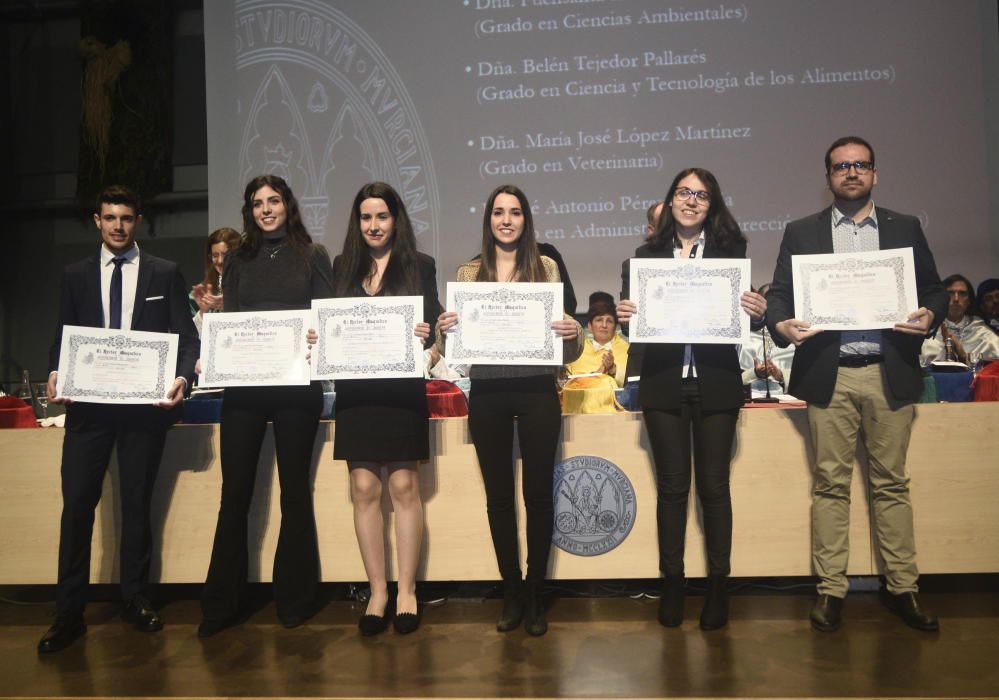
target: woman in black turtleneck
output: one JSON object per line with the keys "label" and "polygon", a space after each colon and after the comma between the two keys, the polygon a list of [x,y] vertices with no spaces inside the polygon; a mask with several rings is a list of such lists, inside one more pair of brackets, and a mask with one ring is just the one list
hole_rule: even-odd
{"label": "woman in black turtleneck", "polygon": [[[197,634],[206,638],[241,620],[245,612],[245,592],[248,573],[248,515],[262,440],[269,420],[273,423],[280,485],[282,518],[273,571],[273,587],[278,616],[285,627],[300,626],[313,612],[319,576],[319,558],[309,474],[314,441],[323,404],[321,385],[315,381],[305,386],[230,387],[225,390],[221,417],[220,446],[223,481],[219,515],[208,576],[202,594],[203,619]],[[223,274],[224,312],[309,309],[312,299],[332,297],[333,273],[326,249],[314,244],[302,221],[297,201],[284,179],[268,174],[254,178],[245,189],[242,211],[246,239],[235,254],[226,257]]]}

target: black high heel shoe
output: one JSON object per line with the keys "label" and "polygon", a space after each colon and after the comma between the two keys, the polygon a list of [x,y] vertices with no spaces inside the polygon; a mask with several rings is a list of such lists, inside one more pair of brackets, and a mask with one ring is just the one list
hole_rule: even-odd
{"label": "black high heel shoe", "polygon": [[383,615],[377,615],[365,614],[358,620],[358,628],[363,636],[373,636],[381,633],[388,629],[389,624],[393,617],[394,602],[390,599],[386,606]]}
{"label": "black high heel shoe", "polygon": [[392,622],[394,629],[397,634],[405,635],[416,631],[420,625],[421,619],[421,611],[418,604],[416,613],[411,613],[407,612],[401,613],[396,613]]}

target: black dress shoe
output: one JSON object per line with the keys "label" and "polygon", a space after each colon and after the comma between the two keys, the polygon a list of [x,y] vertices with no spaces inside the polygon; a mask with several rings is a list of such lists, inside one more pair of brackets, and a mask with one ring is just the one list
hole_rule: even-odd
{"label": "black dress shoe", "polygon": [[392,611],[392,602],[390,601],[386,606],[385,612],[381,615],[364,614],[358,621],[358,628],[363,636],[373,636],[384,632],[388,627],[393,616]]}
{"label": "black dress shoe", "polygon": [[163,624],[158,613],[147,598],[141,594],[135,596],[125,604],[122,610],[122,618],[141,631],[154,632],[163,629]]}
{"label": "black dress shoe", "polygon": [[879,597],[889,610],[900,616],[905,623],[915,629],[922,631],[939,631],[939,623],[936,616],[921,606],[917,595],[914,591],[898,594],[893,594],[883,588],[879,593]]}
{"label": "black dress shoe", "polygon": [[504,600],[501,615],[496,626],[497,631],[506,632],[516,629],[521,623],[523,616],[523,585],[521,580],[509,581],[504,584]]}
{"label": "black dress shoe", "polygon": [[658,617],[660,624],[667,627],[677,627],[682,624],[684,612],[685,580],[683,575],[673,575],[667,574],[664,578],[659,602]]}
{"label": "black dress shoe", "polygon": [[707,583],[707,589],[704,607],[700,617],[700,625],[701,629],[708,631],[722,628],[726,626],[728,621],[729,609],[728,581],[726,576],[709,576]]}
{"label": "black dress shoe", "polygon": [[524,623],[526,632],[532,636],[542,636],[548,631],[548,625],[545,616],[545,611],[543,597],[543,581],[529,581],[526,585],[526,599],[524,603]]}
{"label": "black dress shoe", "polygon": [[397,613],[393,619],[393,626],[396,633],[404,635],[409,634],[417,630],[420,624],[420,614],[418,609],[417,613]]}
{"label": "black dress shoe", "polygon": [[843,603],[843,599],[826,594],[820,594],[817,599],[811,611],[810,617],[811,625],[815,630],[823,632],[833,632],[841,625],[841,615]]}
{"label": "black dress shoe", "polygon": [[61,651],[86,632],[86,627],[81,613],[57,617],[55,622],[42,637],[37,648],[39,655]]}

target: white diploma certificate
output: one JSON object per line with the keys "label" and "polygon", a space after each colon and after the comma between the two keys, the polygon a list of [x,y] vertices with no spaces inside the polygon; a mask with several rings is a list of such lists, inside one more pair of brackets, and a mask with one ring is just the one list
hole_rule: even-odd
{"label": "white diploma certificate", "polygon": [[740,305],[740,294],[750,290],[750,261],[745,259],[632,258],[630,262],[630,294],[638,309],[630,321],[629,338],[632,342],[702,344],[731,344],[748,343],[750,335],[750,318]]}
{"label": "white diploma certificate", "polygon": [[317,379],[343,379],[409,377],[424,377],[422,340],[414,335],[415,325],[423,320],[423,298],[419,296],[395,296],[391,297],[363,297],[313,300],[314,327],[319,338],[311,356],[312,378]]}
{"label": "white diploma certificate", "polygon": [[552,321],[563,319],[563,292],[561,283],[491,283],[487,282],[449,283],[447,285],[447,309],[458,313],[458,323],[447,333],[446,356],[449,365],[464,364],[499,365],[562,365],[563,341],[551,327]]}
{"label": "white diploma certificate", "polygon": [[311,309],[298,310],[204,314],[201,341],[201,374],[199,380],[199,387],[305,385],[310,382],[310,369],[306,358],[307,348],[306,336],[311,322]]}
{"label": "white diploma certificate", "polygon": [[801,255],[791,256],[796,318],[827,330],[858,330],[892,328],[897,322],[905,322],[910,314],[918,308],[913,256],[911,247],[861,253]]}
{"label": "white diploma certificate", "polygon": [[165,398],[175,379],[179,336],[175,334],[73,326],[66,325],[63,330],[57,382],[57,395],[81,402],[120,404],[150,404]]}

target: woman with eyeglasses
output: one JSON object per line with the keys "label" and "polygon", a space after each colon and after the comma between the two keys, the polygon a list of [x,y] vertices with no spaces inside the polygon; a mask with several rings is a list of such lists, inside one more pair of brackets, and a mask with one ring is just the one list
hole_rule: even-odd
{"label": "woman with eyeglasses", "polygon": [[[691,473],[691,456],[704,523],[708,568],[708,589],[699,625],[706,631],[726,626],[728,617],[727,577],[730,571],[732,512],[729,486],[730,461],[738,413],[744,399],[736,345],[648,343],[645,348],[639,395],[657,477],[657,512],[660,570],[665,574],[658,616],[662,625],[674,628],[682,623],[684,608],[684,551]],[[656,231],[635,253],[635,258],[746,258],[747,243],[725,203],[718,182],[712,173],[701,168],[686,168],[676,175],[665,196],[665,204]],[[756,292],[745,292],[740,299],[741,308],[751,317],[754,327],[762,324],[767,302]],[[630,266],[623,266],[623,289],[617,311],[620,322],[628,323],[638,307],[629,294]]]}

